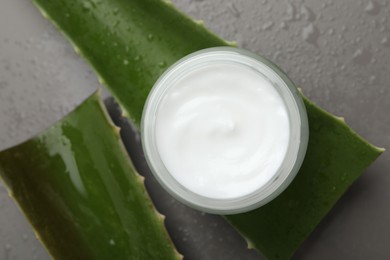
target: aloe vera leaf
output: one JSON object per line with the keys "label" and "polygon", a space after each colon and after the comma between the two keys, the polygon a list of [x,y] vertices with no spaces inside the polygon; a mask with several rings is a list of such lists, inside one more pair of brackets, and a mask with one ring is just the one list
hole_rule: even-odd
{"label": "aloe vera leaf", "polygon": [[73,44],[75,50],[87,59],[99,75],[100,82],[106,85],[128,114],[138,126],[141,118],[144,103],[151,87],[160,75],[168,66],[187,54],[206,47],[226,45],[225,41],[205,30],[204,26],[196,24],[191,20],[178,12],[165,2],[153,0],[93,0],[89,1],[75,0],[34,0],[35,4],[40,8],[44,16],[48,17],[63,30]]}
{"label": "aloe vera leaf", "polygon": [[98,95],[94,94],[75,110],[59,122],[36,137],[0,153],[0,175],[8,188],[10,196],[14,198],[35,229],[37,237],[41,239],[55,259],[177,259],[181,256],[176,252],[164,227],[162,215],[156,212],[144,189],[143,180],[133,169],[119,137],[119,129],[111,123],[101,103]]}
{"label": "aloe vera leaf", "polygon": [[305,105],[308,113],[310,136],[308,148],[302,167],[291,185],[279,196],[270,203],[256,210],[242,214],[226,216],[229,222],[238,229],[247,240],[249,245],[258,249],[270,259],[288,259],[328,212],[347,189],[384,150],[373,146],[366,142],[348,127],[342,118],[334,116],[324,111],[304,97]]}
{"label": "aloe vera leaf", "polygon": [[[193,21],[173,8],[172,4],[158,0],[112,0],[108,1],[96,0],[87,1],[75,0],[33,0],[44,15],[60,28],[70,40],[78,53],[85,57],[95,69],[102,82],[106,84],[123,108],[136,123],[140,122],[144,102],[150,89],[166,67],[191,52],[208,47],[227,45],[228,43],[209,32],[199,23]],[[326,214],[356,177],[380,154],[381,150],[370,145],[350,130],[343,122],[324,112],[306,100],[310,122],[310,140],[307,157],[299,174],[289,190],[277,200],[271,202],[266,208],[275,209],[265,216],[260,211],[228,217],[233,226],[247,238],[251,246],[258,248],[269,258],[281,258],[291,255],[296,248]],[[289,206],[289,214],[298,216],[304,212],[313,212],[303,221],[288,221],[281,224],[283,208],[278,212],[277,207],[282,204],[289,205],[294,203],[300,206]],[[318,208],[303,201],[294,201],[290,198],[301,198],[299,194],[312,194],[311,203],[318,204]],[[318,193],[306,183],[318,180],[321,190],[329,188],[328,192]],[[288,237],[288,243],[281,243],[275,235]],[[264,233],[275,237],[269,240]],[[352,161],[358,162],[351,166]],[[311,211],[313,206],[317,211]],[[280,226],[278,230],[272,231]]]}

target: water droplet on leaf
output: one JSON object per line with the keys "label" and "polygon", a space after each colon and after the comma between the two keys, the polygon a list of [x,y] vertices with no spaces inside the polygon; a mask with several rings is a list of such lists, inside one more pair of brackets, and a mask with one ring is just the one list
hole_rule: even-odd
{"label": "water droplet on leaf", "polygon": [[82,6],[82,10],[85,12],[86,12],[90,11],[91,7],[92,7],[90,2],[84,2]]}
{"label": "water droplet on leaf", "polygon": [[161,68],[165,68],[167,66],[166,62],[163,61],[159,63],[159,67]]}

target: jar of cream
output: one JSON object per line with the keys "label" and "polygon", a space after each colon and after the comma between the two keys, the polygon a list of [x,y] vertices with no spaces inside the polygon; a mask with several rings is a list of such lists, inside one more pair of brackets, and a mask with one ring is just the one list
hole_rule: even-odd
{"label": "jar of cream", "polygon": [[308,139],[308,126],[306,110],[298,91],[290,79],[279,68],[269,61],[245,50],[228,47],[217,47],[199,51],[185,57],[174,64],[163,74],[155,84],[149,95],[144,108],[141,126],[142,143],[147,162],[158,181],[169,193],[182,202],[192,207],[206,212],[222,214],[232,214],[248,211],[264,205],[280,194],[291,182],[301,166],[306,150]]}

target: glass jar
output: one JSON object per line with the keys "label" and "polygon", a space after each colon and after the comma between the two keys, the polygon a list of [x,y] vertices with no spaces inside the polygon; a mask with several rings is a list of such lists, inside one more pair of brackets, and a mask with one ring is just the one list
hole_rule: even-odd
{"label": "glass jar", "polygon": [[[268,60],[245,50],[229,47],[216,47],[195,52],[179,60],[165,71],[157,81],[151,91],[144,106],[141,125],[141,135],[143,148],[147,162],[158,182],[174,197],[183,203],[196,209],[206,212],[220,214],[232,214],[249,211],[264,205],[276,197],[287,188],[296,175],[303,161],[306,151],[309,133],[307,116],[305,107],[299,92],[293,83],[281,69]],[[200,67],[219,62],[225,62],[248,67],[255,71],[268,80],[279,94],[283,101],[287,111],[289,120],[290,132],[288,147],[283,162],[270,180],[253,192],[242,197],[219,199],[202,196],[186,188],[173,177],[165,166],[157,149],[155,129],[156,117],[160,103],[169,88],[175,85],[178,80]]]}

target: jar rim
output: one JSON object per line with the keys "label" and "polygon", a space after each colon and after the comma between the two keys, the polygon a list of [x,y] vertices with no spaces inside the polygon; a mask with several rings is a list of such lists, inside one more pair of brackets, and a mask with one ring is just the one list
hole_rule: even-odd
{"label": "jar rim", "polygon": [[[309,131],[306,109],[300,94],[294,84],[282,70],[270,61],[249,51],[232,47],[214,47],[195,52],[184,57],[176,62],[165,71],[156,82],[150,92],[144,106],[141,122],[141,140],[146,160],[153,174],[161,185],[174,197],[183,203],[193,208],[206,212],[220,214],[232,214],[244,212],[263,206],[284,191],[296,175],[303,161],[307,147]],[[186,188],[173,177],[165,166],[158,152],[155,134],[155,124],[158,107],[162,99],[170,86],[187,72],[198,67],[221,61],[226,61],[250,67],[260,73],[270,81],[281,97],[288,113],[290,128],[290,135],[288,147],[285,157],[278,170],[269,181],[251,193],[240,197],[225,199],[221,199],[206,197],[196,193]]]}

